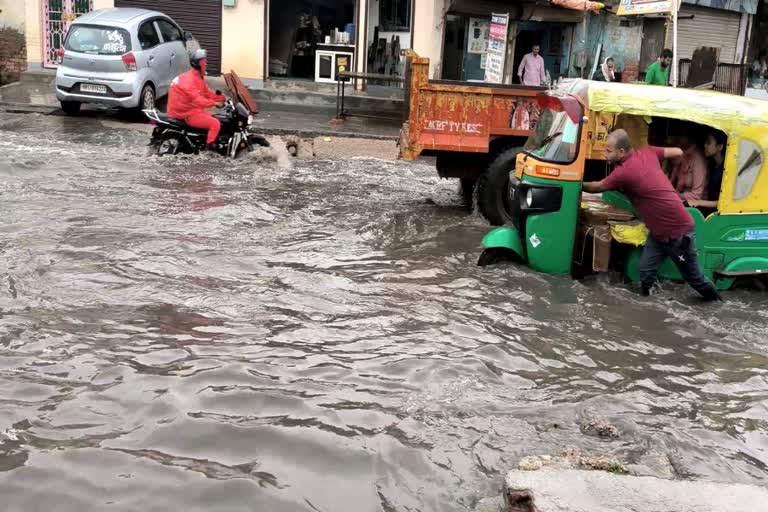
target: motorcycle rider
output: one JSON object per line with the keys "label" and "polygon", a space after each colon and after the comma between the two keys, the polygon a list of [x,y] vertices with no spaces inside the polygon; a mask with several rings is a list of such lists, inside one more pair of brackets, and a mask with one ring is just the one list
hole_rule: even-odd
{"label": "motorcycle rider", "polygon": [[208,130],[206,150],[216,151],[215,143],[221,127],[220,123],[207,109],[215,106],[219,108],[223,106],[226,97],[217,92],[212,91],[203,80],[206,74],[207,54],[204,49],[196,49],[190,56],[190,63],[192,69],[178,76],[172,81],[168,97],[168,115],[172,118],[184,121],[190,127]]}

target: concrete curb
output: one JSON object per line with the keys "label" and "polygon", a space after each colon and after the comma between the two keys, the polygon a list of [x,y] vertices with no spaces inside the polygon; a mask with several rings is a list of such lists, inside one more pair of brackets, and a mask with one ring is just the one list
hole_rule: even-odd
{"label": "concrete curb", "polygon": [[699,481],[667,480],[654,477],[620,475],[599,471],[564,469],[566,470],[510,471],[505,478],[503,495],[507,512],[703,512],[707,511],[730,512],[754,512],[761,507],[759,503],[768,504],[768,489],[750,485]]}
{"label": "concrete curb", "polygon": [[[258,133],[266,135],[289,136],[296,136],[302,138],[331,137],[332,138],[346,138],[376,140],[397,141],[399,137],[386,135],[328,129],[271,128],[267,126],[257,126],[253,128]],[[0,112],[16,113],[21,114],[38,114],[51,115],[62,110],[57,106],[35,105],[22,103],[4,102],[0,101]],[[83,119],[94,119],[89,117],[83,117]]]}
{"label": "concrete curb", "polygon": [[35,105],[23,103],[5,102],[0,102],[0,111],[11,113],[32,113],[50,115],[61,108],[57,106]]}
{"label": "concrete curb", "polygon": [[370,134],[355,132],[350,132],[327,130],[312,130],[294,129],[274,128],[264,127],[254,131],[266,135],[289,136],[297,136],[301,138],[332,137],[330,138],[347,138],[373,140],[397,141],[398,137],[375,134]]}

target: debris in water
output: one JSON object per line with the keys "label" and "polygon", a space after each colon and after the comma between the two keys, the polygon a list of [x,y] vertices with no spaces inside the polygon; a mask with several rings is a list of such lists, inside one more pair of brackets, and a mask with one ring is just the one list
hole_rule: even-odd
{"label": "debris in water", "polygon": [[581,431],[585,434],[590,434],[605,438],[616,438],[620,437],[620,431],[616,426],[604,420],[589,420],[581,423]]}
{"label": "debris in water", "polygon": [[535,471],[541,469],[544,465],[543,461],[540,457],[536,456],[527,456],[522,459],[518,464],[518,469],[526,471]]}
{"label": "debris in water", "polygon": [[541,469],[546,466],[561,469],[572,469],[576,468],[606,471],[614,473],[624,474],[629,472],[624,465],[614,458],[602,455],[598,456],[584,455],[581,450],[574,448],[566,448],[561,450],[559,456],[539,455],[527,456],[520,460],[518,464],[518,469],[526,471],[535,471]]}

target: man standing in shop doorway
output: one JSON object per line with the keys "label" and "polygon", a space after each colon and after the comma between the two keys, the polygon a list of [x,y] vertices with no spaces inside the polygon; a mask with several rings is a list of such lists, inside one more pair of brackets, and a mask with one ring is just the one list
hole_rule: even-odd
{"label": "man standing in shop doorway", "polygon": [[664,49],[661,54],[659,59],[648,67],[646,71],[645,82],[650,85],[657,85],[664,86],[668,85],[669,76],[669,72],[672,60],[673,54],[670,49]]}
{"label": "man standing in shop doorway", "polygon": [[522,84],[530,86],[540,86],[545,84],[545,64],[543,59],[540,54],[540,45],[536,44],[532,48],[532,52],[525,55],[520,64],[518,71],[518,75]]}

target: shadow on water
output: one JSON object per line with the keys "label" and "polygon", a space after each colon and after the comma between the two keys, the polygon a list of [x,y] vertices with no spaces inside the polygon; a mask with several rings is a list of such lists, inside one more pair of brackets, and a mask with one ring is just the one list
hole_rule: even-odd
{"label": "shadow on water", "polygon": [[[232,162],[205,156],[168,159],[147,158],[133,151],[146,142],[143,132],[55,117],[7,115],[0,120],[0,187],[3,224],[0,296],[0,487],[8,510],[132,509],[150,502],[156,510],[435,510],[470,510],[479,498],[497,494],[502,475],[527,455],[559,453],[564,447],[612,457],[640,474],[765,484],[768,416],[768,301],[765,294],[736,290],[723,306],[699,305],[682,285],[667,285],[662,295],[647,301],[613,277],[576,281],[533,273],[519,266],[477,268],[478,241],[488,228],[480,219],[464,214],[453,183],[438,180],[430,167],[372,160],[298,162],[282,167],[261,159]],[[617,427],[619,437],[592,436],[584,426],[597,418]]]}

